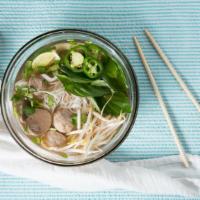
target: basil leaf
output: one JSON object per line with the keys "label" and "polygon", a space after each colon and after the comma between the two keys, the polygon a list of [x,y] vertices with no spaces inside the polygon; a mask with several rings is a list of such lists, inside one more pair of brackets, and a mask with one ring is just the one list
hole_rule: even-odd
{"label": "basil leaf", "polygon": [[74,82],[81,83],[90,83],[94,80],[88,79],[90,78],[85,77],[85,75],[78,73],[73,72],[65,67],[66,66],[60,66],[60,70],[61,74],[67,75],[65,76],[70,80]]}
{"label": "basil leaf", "polygon": [[130,113],[131,111],[130,101],[128,97],[128,96],[121,92],[115,92],[112,96],[110,95],[106,95],[102,97],[95,98],[100,108],[102,109],[105,104],[107,103],[107,104],[104,110],[104,113],[114,115],[116,116],[120,114],[121,113]]}
{"label": "basil leaf", "polygon": [[100,86],[109,87],[108,83],[103,80],[97,79],[99,80],[95,80],[91,82],[91,85],[96,86]]}
{"label": "basil leaf", "polygon": [[92,97],[98,97],[106,95],[111,93],[110,89],[108,87],[98,86],[92,86],[91,84],[87,83],[80,83],[74,82],[67,77],[68,76],[62,75],[57,75],[58,78],[62,83],[66,91],[75,95],[85,97],[87,96]]}
{"label": "basil leaf", "polygon": [[106,64],[104,68],[103,77],[106,81],[114,90],[115,91],[127,92],[127,88],[126,81],[124,74],[122,70],[114,60],[110,59],[107,64]]}

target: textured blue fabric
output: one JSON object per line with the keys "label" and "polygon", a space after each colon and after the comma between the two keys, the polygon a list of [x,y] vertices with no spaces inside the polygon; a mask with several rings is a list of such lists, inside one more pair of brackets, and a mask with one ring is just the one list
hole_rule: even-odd
{"label": "textured blue fabric", "polygon": [[[139,84],[140,94],[140,104],[138,116],[135,125],[126,141],[115,151],[107,158],[113,161],[125,161],[133,159],[149,158],[168,155],[177,154],[177,149],[170,134],[160,108],[151,87],[131,38],[133,34],[138,36],[142,44],[145,53],[154,73],[160,89],[169,108],[169,110],[181,140],[187,152],[194,154],[200,154],[200,118],[199,114],[180,88],[166,67],[160,59],[144,35],[143,29],[148,28],[153,34],[173,63],[177,70],[182,76],[196,97],[200,100],[200,1],[176,0],[141,0],[134,1],[128,0],[106,0],[99,1],[85,0],[72,0],[68,1],[64,0],[56,1],[50,0],[38,1],[12,0],[14,1],[0,0],[0,77],[2,77],[8,63],[17,50],[25,43],[37,35],[50,30],[62,28],[78,28],[93,31],[107,37],[121,49],[129,59],[137,75]],[[181,199],[185,199],[181,197],[173,197],[151,196],[130,192],[121,191],[115,192],[81,193],[70,193],[35,182],[0,173],[0,199],[74,199],[111,199]]]}

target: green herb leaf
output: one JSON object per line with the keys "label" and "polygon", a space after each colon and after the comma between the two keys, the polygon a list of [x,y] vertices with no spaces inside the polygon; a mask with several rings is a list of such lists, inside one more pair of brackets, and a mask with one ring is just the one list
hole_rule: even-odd
{"label": "green herb leaf", "polygon": [[78,73],[73,72],[64,66],[60,66],[60,70],[61,74],[60,72],[61,76],[63,72],[63,75],[66,75],[66,79],[67,78],[71,81],[79,83],[91,83],[93,80],[90,79],[85,76],[84,74]]}
{"label": "green herb leaf", "polygon": [[52,95],[48,95],[48,99],[47,100],[48,102],[47,103],[50,108],[52,108],[54,106],[55,102],[55,100],[53,96]]}
{"label": "green herb leaf", "polygon": [[33,70],[35,71],[33,72],[41,74],[47,72],[47,67],[41,66],[39,66]]}
{"label": "green herb leaf", "polygon": [[116,62],[114,60],[110,59],[108,63],[106,64],[104,68],[103,77],[106,81],[114,90],[115,91],[127,92],[127,89],[126,80],[123,72]]}
{"label": "green herb leaf", "polygon": [[104,64],[108,61],[108,55],[106,51],[97,45],[96,44],[88,43],[86,45],[88,49],[89,55],[95,58],[99,61]]}
{"label": "green herb leaf", "polygon": [[86,123],[87,120],[87,116],[84,112],[81,116],[81,122],[82,124]]}
{"label": "green herb leaf", "polygon": [[90,84],[79,83],[71,81],[67,76],[63,75],[57,75],[58,78],[62,83],[66,91],[75,95],[84,97],[88,96],[93,97],[98,97],[106,95],[111,93],[110,89],[107,87],[100,86],[102,87],[97,86],[93,86]]}
{"label": "green herb leaf", "polygon": [[71,122],[75,127],[77,124],[77,116],[75,112],[74,114],[72,114],[71,118]]}
{"label": "green herb leaf", "polygon": [[31,141],[34,143],[39,145],[40,143],[41,145],[41,141],[40,137],[31,137]]}
{"label": "green herb leaf", "polygon": [[15,92],[13,96],[12,97],[12,101],[15,102],[22,100],[24,97],[31,98],[32,98],[32,92],[35,90],[32,88],[27,87],[29,86],[18,86],[15,88]]}
{"label": "green herb leaf", "polygon": [[33,95],[32,93],[36,90],[27,86],[18,86],[15,88],[15,92],[11,100],[14,102],[12,103],[16,103],[20,101],[24,104],[23,105],[22,112],[25,117],[27,117],[34,113],[36,108],[41,106],[41,102],[33,97]]}
{"label": "green herb leaf", "polygon": [[130,113],[131,111],[130,101],[128,97],[124,93],[120,92],[116,92],[112,95],[114,96],[108,95],[106,95],[102,97],[96,98],[96,100],[101,109],[102,109],[105,104],[107,103],[107,104],[104,110],[104,113],[118,116],[121,113]]}
{"label": "green herb leaf", "polygon": [[35,108],[27,105],[23,107],[23,114],[27,117],[31,115],[35,112]]}
{"label": "green herb leaf", "polygon": [[13,106],[13,110],[14,116],[18,118],[19,114],[18,115],[18,110],[16,106]]}
{"label": "green herb leaf", "polygon": [[[77,126],[77,114],[74,113],[71,117],[71,121],[74,126]],[[84,124],[85,123],[87,119],[87,115],[84,113],[82,114],[81,115],[81,124]]]}
{"label": "green herb leaf", "polygon": [[62,152],[61,152],[58,154],[64,158],[68,158],[68,155],[66,153]]}
{"label": "green herb leaf", "polygon": [[91,82],[91,85],[96,86],[100,86],[109,87],[108,83],[104,80],[98,79],[99,80],[95,80]]}
{"label": "green herb leaf", "polygon": [[33,72],[32,65],[32,61],[26,61],[24,65],[24,70],[22,75],[25,80],[28,80],[31,76]]}

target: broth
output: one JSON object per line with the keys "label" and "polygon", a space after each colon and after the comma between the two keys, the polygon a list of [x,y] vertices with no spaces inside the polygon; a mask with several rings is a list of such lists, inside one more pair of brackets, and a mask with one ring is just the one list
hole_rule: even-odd
{"label": "broth", "polygon": [[103,49],[97,45],[87,41],[64,41],[41,48],[32,54],[22,67],[15,82],[15,90],[12,98],[13,106],[17,119],[22,126],[26,135],[35,143],[45,149],[53,152],[61,156],[68,158],[83,156],[87,157],[102,152],[104,146],[110,142],[126,119],[127,113],[131,112],[130,100],[128,94],[128,89],[124,73],[119,63],[113,58]]}

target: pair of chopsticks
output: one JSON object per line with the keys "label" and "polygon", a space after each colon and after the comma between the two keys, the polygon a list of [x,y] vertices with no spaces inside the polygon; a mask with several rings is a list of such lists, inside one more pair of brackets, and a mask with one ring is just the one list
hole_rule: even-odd
{"label": "pair of chopsticks", "polygon": [[[169,114],[166,106],[160,92],[155,79],[145,56],[143,52],[137,37],[133,37],[133,39],[137,48],[138,52],[140,56],[145,69],[147,73],[151,83],[156,96],[158,100],[163,113],[168,125],[174,139],[174,141],[178,148],[180,157],[185,167],[189,167],[189,163],[187,158],[183,147],[179,139]],[[199,112],[200,112],[200,105],[190,91],[187,86],[179,75],[175,69],[172,64],[162,50],[152,35],[149,31],[145,29],[145,33],[148,38],[159,55],[171,72],[172,74],[180,85],[181,87],[188,97],[192,102]]]}

